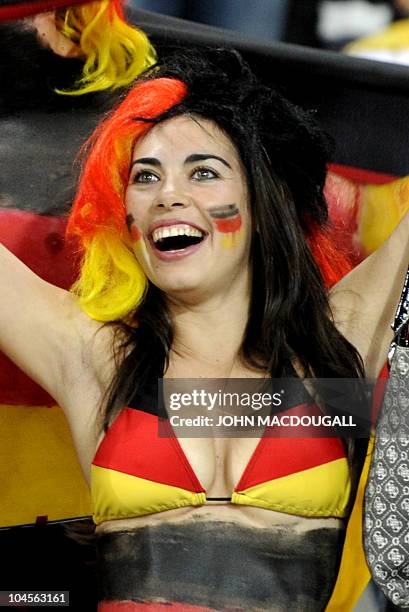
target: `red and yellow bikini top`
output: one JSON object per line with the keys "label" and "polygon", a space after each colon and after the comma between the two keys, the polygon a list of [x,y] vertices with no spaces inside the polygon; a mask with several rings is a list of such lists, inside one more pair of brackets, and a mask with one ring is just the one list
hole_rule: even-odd
{"label": "red and yellow bikini top", "polygon": [[[122,410],[109,428],[98,448],[91,467],[91,493],[94,523],[99,524],[109,520],[131,518],[177,508],[204,505],[206,501],[206,492],[193,470],[176,436],[160,437],[158,433],[158,416],[145,409],[127,407]],[[269,437],[267,427],[231,496],[230,503],[235,504],[253,506],[305,517],[346,517],[350,493],[350,473],[343,442],[338,438],[285,438]]]}

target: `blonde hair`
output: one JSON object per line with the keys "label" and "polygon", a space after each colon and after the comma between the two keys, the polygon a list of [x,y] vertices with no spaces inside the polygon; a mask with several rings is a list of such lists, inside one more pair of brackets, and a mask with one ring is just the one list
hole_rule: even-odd
{"label": "blonde hair", "polygon": [[106,90],[112,90],[129,85],[143,71],[156,63],[156,53],[147,36],[143,31],[125,21],[120,0],[101,0],[56,10],[56,27],[67,38],[79,46],[80,51],[85,58],[82,74],[74,89],[61,91],[57,93],[72,95],[77,95]]}
{"label": "blonde hair", "polygon": [[91,240],[85,242],[85,246],[80,275],[70,290],[78,296],[79,303],[84,311],[92,318],[99,321],[105,322],[123,319],[141,303],[145,295],[148,285],[148,281],[131,248],[117,232],[106,230],[95,234]]}

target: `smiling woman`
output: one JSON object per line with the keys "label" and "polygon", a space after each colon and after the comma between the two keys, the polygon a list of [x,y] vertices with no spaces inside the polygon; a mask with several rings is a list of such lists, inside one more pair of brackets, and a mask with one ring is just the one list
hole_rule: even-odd
{"label": "smiling woman", "polygon": [[[351,489],[360,459],[358,450],[336,439],[262,442],[242,439],[231,445],[216,439],[157,439],[158,418],[164,416],[157,405],[156,378],[182,378],[294,376],[294,366],[306,375],[357,377],[362,365],[354,347],[339,334],[330,317],[326,291],[314,255],[330,280],[346,263],[330,244],[322,189],[325,177],[325,141],[309,116],[257,82],[241,59],[232,52],[212,52],[210,59],[177,56],[173,62],[141,81],[99,129],[85,167],[68,231],[79,236],[85,252],[82,274],[75,288],[85,311],[100,320],[126,319],[116,324],[122,339],[115,349],[120,366],[109,389],[104,420],[105,432],[92,465],[92,490],[101,556],[103,608],[110,611],[113,600],[144,601],[133,606],[159,606],[159,602],[231,609],[284,609],[297,600],[295,610],[321,610],[333,589],[343,534],[341,518],[347,516]],[[234,558],[248,559],[255,576],[266,573],[266,582],[259,592],[249,578],[244,589],[238,587]],[[208,567],[215,548],[198,534],[210,533],[225,550],[226,582]],[[189,555],[180,556],[192,536],[205,557],[197,565]],[[172,563],[164,570],[171,533],[181,542],[172,553]],[[284,471],[278,468],[290,453],[296,463]],[[126,584],[118,577],[127,571],[133,575]],[[298,576],[288,581],[294,567],[300,567]],[[292,542],[292,552],[284,552],[285,541]],[[268,547],[262,544],[269,530]],[[125,544],[122,532],[130,530]],[[200,582],[199,594],[192,586]],[[117,303],[121,310],[113,316]]]}
{"label": "smiling woman", "polygon": [[[1,335],[1,347],[54,396],[66,413],[85,475],[90,478],[99,557],[100,611],[131,610],[271,610],[318,611],[326,608],[336,580],[343,543],[345,520],[349,514],[365,449],[364,443],[336,437],[277,437],[269,426],[261,437],[176,437],[158,389],[158,379],[258,379],[307,377],[360,378],[366,366],[371,375],[386,355],[390,337],[384,321],[392,318],[409,258],[407,217],[382,250],[328,292],[328,287],[350,268],[332,243],[323,191],[327,154],[325,139],[308,115],[259,82],[235,51],[209,51],[205,54],[179,54],[140,80],[98,128],[91,140],[68,230],[83,252],[81,272],[71,294],[45,284],[5,251],[1,253],[4,270],[4,317],[13,312]],[[321,413],[303,389],[286,407],[291,414]],[[378,358],[373,359],[370,347],[376,341]],[[30,317],[23,305],[29,301],[33,306]],[[382,292],[378,290],[377,278],[384,278]]]}
{"label": "smiling woman", "polygon": [[[151,283],[170,296],[181,291],[190,291],[192,300],[200,301],[213,285],[226,283],[226,278],[231,279],[231,291],[236,283],[248,285],[250,275],[249,258],[251,227],[246,181],[237,151],[225,134],[211,121],[192,116],[182,115],[160,123],[137,142],[133,152],[132,169],[126,195],[128,219],[132,218],[131,231],[136,238],[133,246],[138,262]],[[224,220],[220,224],[220,214]]]}

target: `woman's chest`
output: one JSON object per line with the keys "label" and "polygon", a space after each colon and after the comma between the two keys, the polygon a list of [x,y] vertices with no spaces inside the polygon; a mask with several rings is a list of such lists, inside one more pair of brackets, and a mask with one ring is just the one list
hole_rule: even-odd
{"label": "woman's chest", "polygon": [[[181,454],[207,493],[208,497],[230,497],[251,463],[255,453],[260,450],[260,442],[266,426],[258,422],[258,412],[251,407],[251,398],[259,393],[269,379],[264,372],[256,372],[239,363],[235,363],[227,368],[216,362],[213,366],[176,359],[172,359],[162,383],[162,396],[164,409],[169,419],[169,429],[159,433],[174,435],[181,450]],[[245,395],[248,402],[242,403]],[[223,378],[223,374],[229,378]]]}
{"label": "woman's chest", "polygon": [[121,412],[100,444],[92,465],[92,495],[96,523],[114,519],[137,517],[173,509],[219,503],[249,506],[306,517],[345,517],[350,491],[349,469],[342,442],[336,438],[279,438],[265,434],[262,438],[178,438],[168,420],[144,410],[128,407]]}
{"label": "woman's chest", "polygon": [[247,438],[225,438],[208,436],[190,438],[184,437],[178,437],[178,442],[189,465],[206,492],[208,498],[230,498],[233,492],[248,469],[255,452],[260,443],[260,439],[255,437]]}

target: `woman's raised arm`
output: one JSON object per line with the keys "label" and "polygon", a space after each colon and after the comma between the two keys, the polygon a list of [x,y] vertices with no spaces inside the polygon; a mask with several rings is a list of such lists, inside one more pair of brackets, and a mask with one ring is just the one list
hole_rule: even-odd
{"label": "woman's raised arm", "polygon": [[356,346],[364,360],[367,376],[373,378],[378,375],[386,359],[389,346],[393,338],[391,326],[399,300],[409,262],[409,210],[394,231],[379,249],[365,260],[335,286],[331,292],[330,299],[336,325],[349,341]]}
{"label": "woman's raised arm", "polygon": [[66,385],[75,360],[79,364],[83,344],[91,330],[96,330],[99,326],[82,312],[70,293],[46,282],[34,273],[5,247],[0,245],[0,315],[1,321],[0,330],[0,348],[23,370],[58,401],[64,400]]}

